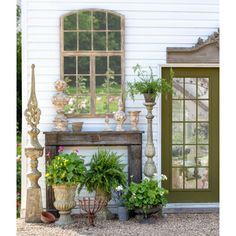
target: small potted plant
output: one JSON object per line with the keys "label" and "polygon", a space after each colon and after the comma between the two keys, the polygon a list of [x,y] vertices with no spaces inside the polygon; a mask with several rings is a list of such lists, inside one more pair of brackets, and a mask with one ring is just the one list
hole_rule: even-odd
{"label": "small potted plant", "polygon": [[[89,164],[88,163],[89,168],[86,173],[83,184],[89,192],[96,191],[96,198],[104,200],[105,199],[108,203],[111,199],[111,195],[113,189],[114,190],[117,186],[126,184],[127,180],[126,174],[124,172],[125,163],[123,165],[121,159],[122,155],[118,155],[117,153],[111,152],[107,150],[100,150],[93,155],[91,160]],[[106,214],[101,213],[100,216],[103,214],[104,217],[100,217],[106,219],[111,215],[105,207],[103,212],[106,211]],[[79,193],[83,186],[82,184],[78,191]]]}
{"label": "small potted plant", "polygon": [[115,197],[118,201],[118,206],[117,210],[118,218],[120,221],[127,221],[129,216],[128,214],[128,210],[126,206],[125,205],[125,201],[123,197],[124,191],[124,189],[122,185],[119,185],[119,186],[115,188]]}
{"label": "small potted plant", "polygon": [[[128,81],[128,94],[129,92],[131,98],[134,100],[134,95],[139,94],[143,94],[145,99],[145,103],[154,102],[161,92],[162,93],[171,92],[172,88],[171,84],[167,80],[163,78],[159,78],[155,75],[154,75],[151,67],[149,67],[149,71],[145,70],[143,70],[141,66],[138,63],[137,65],[133,67],[134,72],[138,77],[141,80],[137,81],[136,80],[132,83]],[[173,76],[173,72],[171,69],[171,79]]]}
{"label": "small potted plant", "polygon": [[125,200],[125,204],[129,210],[133,210],[137,214],[142,214],[145,220],[146,218],[147,220],[148,216],[152,214],[162,210],[162,208],[167,202],[167,198],[168,190],[164,189],[165,188],[160,187],[160,182],[167,179],[166,175],[162,175],[160,180],[155,180],[154,177],[149,179],[150,178],[145,178],[141,183],[137,183],[131,182],[130,186],[126,189],[124,194],[123,197]]}
{"label": "small potted plant", "polygon": [[69,153],[69,154],[63,152],[64,148],[60,146],[58,151],[58,155],[47,165],[46,178],[47,184],[52,187],[54,191],[55,199],[54,205],[57,210],[59,210],[60,217],[56,224],[63,225],[73,223],[73,221],[70,215],[70,212],[73,207],[75,207],[76,203],[74,199],[75,197],[75,191],[78,184],[82,183],[86,170],[86,168],[84,164],[84,160],[82,156],[78,154],[79,151]]}

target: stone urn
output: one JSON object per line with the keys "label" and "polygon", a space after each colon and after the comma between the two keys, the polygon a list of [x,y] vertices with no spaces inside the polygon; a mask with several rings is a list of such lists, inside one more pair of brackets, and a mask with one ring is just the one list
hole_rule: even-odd
{"label": "stone urn", "polygon": [[142,111],[129,111],[128,114],[129,112],[131,126],[132,126],[131,130],[135,131],[139,131],[138,125],[139,119],[139,113]]}
{"label": "stone urn", "polygon": [[60,185],[53,185],[52,187],[54,191],[55,199],[54,205],[57,210],[59,210],[59,212],[60,216],[58,221],[56,221],[56,224],[59,225],[65,225],[69,224],[74,223],[74,222],[70,214],[72,207],[73,209],[76,205],[75,198],[75,192],[77,187],[76,185],[72,186]]}
{"label": "stone urn", "polygon": [[119,99],[118,106],[119,107],[117,112],[114,113],[114,118],[116,121],[117,122],[116,131],[124,131],[124,128],[122,127],[126,119],[126,115],[124,111],[123,110],[123,106],[122,99]]}

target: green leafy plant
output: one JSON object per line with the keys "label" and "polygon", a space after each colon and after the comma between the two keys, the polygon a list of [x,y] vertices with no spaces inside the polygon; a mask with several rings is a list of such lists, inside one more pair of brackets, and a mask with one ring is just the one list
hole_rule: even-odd
{"label": "green leafy plant", "polygon": [[145,216],[146,218],[147,216],[148,209],[159,206],[164,206],[167,202],[167,198],[168,190],[164,189],[165,188],[160,187],[160,182],[163,180],[167,179],[166,176],[162,175],[162,179],[158,181],[153,179],[145,178],[141,183],[137,183],[131,182],[130,186],[124,190],[124,194],[121,196],[124,198],[126,207],[130,210],[138,209],[142,209]]}
{"label": "green leafy plant", "polygon": [[[97,154],[96,152],[92,157],[91,161],[89,164],[90,168],[89,169],[86,173],[84,181],[84,184],[89,192],[96,191],[98,190],[102,192],[106,195],[111,195],[112,190],[116,188],[119,185],[125,186],[127,180],[126,175],[124,171],[125,164],[122,164],[121,159],[122,155],[118,155],[117,153],[111,152],[107,150],[99,150]],[[82,187],[82,185],[79,190],[79,192]]]}
{"label": "green leafy plant", "polygon": [[[86,168],[84,164],[83,156],[78,154],[79,151],[68,153],[70,154],[64,153],[63,154],[64,148],[60,145],[58,152],[59,154],[47,165],[46,180],[48,185],[68,185],[66,186],[76,185],[82,182],[86,171]],[[47,155],[51,155],[49,152]]]}
{"label": "green leafy plant", "polygon": [[[154,100],[160,93],[172,92],[172,86],[170,82],[163,78],[158,78],[156,75],[155,76],[151,67],[149,67],[149,72],[145,70],[143,70],[141,66],[138,63],[137,65],[133,67],[134,72],[138,77],[141,80],[137,81],[136,80],[132,83],[128,81],[128,93],[133,100],[134,100],[134,96],[137,94],[151,94]],[[173,76],[173,72],[171,69],[171,79]]]}
{"label": "green leafy plant", "polygon": [[17,217],[20,217],[21,201],[21,142],[20,144],[21,137],[19,136],[17,136],[17,147],[16,152],[17,156],[16,163],[16,187],[17,185],[16,194],[16,203]]}

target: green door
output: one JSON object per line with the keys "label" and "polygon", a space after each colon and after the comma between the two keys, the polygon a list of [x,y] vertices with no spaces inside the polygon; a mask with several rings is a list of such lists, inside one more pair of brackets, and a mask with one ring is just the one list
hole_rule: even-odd
{"label": "green door", "polygon": [[[172,83],[173,89],[173,93],[162,97],[162,173],[166,175],[169,179],[162,185],[169,190],[169,202],[219,202],[219,68],[177,68],[172,68],[175,74]],[[162,68],[162,77],[169,78],[170,68]]]}

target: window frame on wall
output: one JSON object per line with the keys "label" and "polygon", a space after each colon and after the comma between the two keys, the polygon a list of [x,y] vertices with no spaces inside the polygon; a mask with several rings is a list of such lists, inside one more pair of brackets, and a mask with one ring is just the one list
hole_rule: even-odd
{"label": "window frame on wall", "polygon": [[[122,99],[124,105],[125,104],[124,93],[125,82],[124,79],[124,62],[125,58],[124,47],[124,33],[125,29],[124,22],[124,16],[119,13],[110,10],[98,9],[82,9],[77,11],[73,11],[68,13],[61,16],[60,21],[60,73],[62,81],[65,77],[64,70],[64,57],[76,57],[76,64],[77,62],[77,58],[82,56],[89,57],[90,62],[89,63],[90,80],[89,85],[89,93],[86,95],[90,96],[90,113],[66,113],[67,117],[82,117],[95,118],[104,117],[107,115],[112,118],[113,113],[106,113],[102,114],[96,113],[96,78],[95,80],[96,73],[95,68],[96,70],[95,58],[101,56],[107,57],[108,62],[111,56],[119,56],[121,61],[120,63],[121,69],[120,73],[116,75],[121,77],[121,91],[119,95]],[[77,45],[77,49],[73,51],[68,51],[64,50],[64,32],[67,30],[64,30],[64,21],[65,17],[75,14],[79,15],[78,14],[82,12],[91,12],[93,18],[94,12],[100,12],[105,13],[106,17],[106,29],[101,31],[106,32],[106,50],[93,50],[93,35],[91,38],[91,50],[83,50],[79,51]],[[120,18],[120,30],[116,30],[120,32],[120,50],[108,50],[109,45],[108,38],[108,33],[117,31],[113,29],[108,29],[108,14],[111,14]],[[94,32],[98,32],[100,30],[96,30],[92,28],[87,32],[91,32],[91,36]],[[81,30],[77,28],[76,30],[69,31],[81,32]],[[107,93],[107,100],[110,95],[111,94]],[[92,21],[90,25],[93,25]],[[109,67],[109,65],[106,66]]]}

